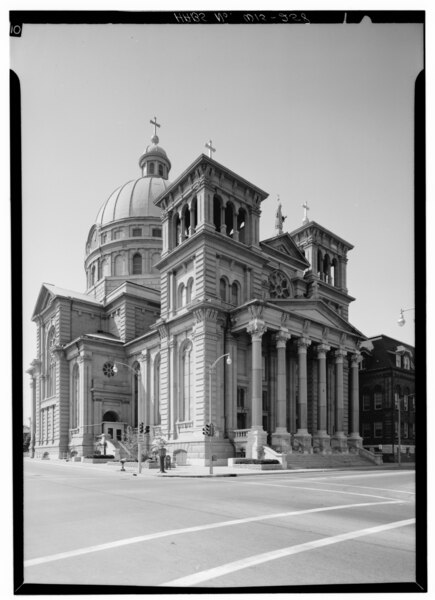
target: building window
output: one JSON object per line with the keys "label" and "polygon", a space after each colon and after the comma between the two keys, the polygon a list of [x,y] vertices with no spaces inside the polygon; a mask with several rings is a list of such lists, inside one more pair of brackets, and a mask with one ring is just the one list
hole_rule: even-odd
{"label": "building window", "polygon": [[149,175],[153,175],[154,173],[154,163],[150,162],[149,164],[148,162],[148,173]]}
{"label": "building window", "polygon": [[132,274],[135,275],[142,274],[142,257],[140,253],[136,253],[133,257],[132,262]]}
{"label": "building window", "polygon": [[192,302],[193,286],[193,280],[194,279],[190,278],[187,284],[186,293],[186,303],[189,304]]}
{"label": "building window", "polygon": [[362,423],[362,437],[365,439],[371,438],[371,427],[370,423],[365,423]]}
{"label": "building window", "polygon": [[136,227],[132,229],[132,236],[135,237],[141,237],[142,235],[142,228]]}
{"label": "building window", "polygon": [[237,388],[237,408],[245,409],[245,398],[246,390],[243,388]]}
{"label": "building window", "polygon": [[55,331],[54,327],[52,327],[47,337],[47,351],[46,355],[47,373],[47,397],[55,396],[56,391],[56,365],[55,358],[53,353],[55,346]]}
{"label": "building window", "polygon": [[410,410],[413,412],[415,412],[415,394],[413,394],[409,396],[411,404],[410,405]]}
{"label": "building window", "polygon": [[379,439],[383,437],[383,426],[382,422],[375,422],[374,425],[374,438],[375,438]]}
{"label": "building window", "polygon": [[408,424],[409,423],[405,422],[403,424],[403,437],[407,439],[408,437]]}
{"label": "building window", "polygon": [[162,233],[160,228],[152,228],[152,237],[161,238]]}
{"label": "building window", "polygon": [[227,293],[227,287],[226,280],[223,278],[221,278],[220,281],[220,297],[223,302],[225,302],[228,300],[226,299]]}
{"label": "building window", "polygon": [[105,362],[103,366],[103,372],[106,377],[112,377],[115,375],[114,366],[112,362]]}
{"label": "building window", "polygon": [[164,165],[160,164],[158,166],[158,172],[160,177],[163,177],[164,173],[163,166]]}
{"label": "building window", "polygon": [[364,391],[363,393],[362,404],[363,411],[367,411],[370,410],[370,394],[368,391]]}
{"label": "building window", "polygon": [[396,367],[400,368],[401,366],[401,356],[398,354],[396,354]]}
{"label": "building window", "polygon": [[409,356],[405,355],[403,359],[403,368],[407,370],[410,370],[410,360]]}
{"label": "building window", "polygon": [[103,233],[102,235],[101,233],[101,242],[102,244],[106,243],[107,239],[107,233]]}
{"label": "building window", "polygon": [[231,302],[232,304],[237,306],[239,303],[239,287],[237,283],[238,282],[234,282],[231,287]]}
{"label": "building window", "polygon": [[375,390],[374,395],[374,409],[377,410],[381,410],[383,406],[383,396],[382,391],[378,390]]}
{"label": "building window", "polygon": [[403,400],[403,411],[408,411],[408,395],[405,394]]}

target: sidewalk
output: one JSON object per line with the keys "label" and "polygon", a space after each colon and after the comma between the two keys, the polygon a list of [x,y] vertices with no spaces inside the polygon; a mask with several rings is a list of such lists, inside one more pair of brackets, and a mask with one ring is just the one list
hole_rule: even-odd
{"label": "sidewalk", "polygon": [[158,469],[151,469],[143,467],[141,473],[138,472],[138,464],[127,463],[122,470],[120,462],[111,462],[100,464],[91,463],[73,462],[60,459],[50,459],[46,462],[41,459],[34,459],[26,458],[25,460],[30,461],[35,460],[39,462],[45,462],[55,465],[71,466],[72,468],[85,469],[93,469],[102,470],[113,473],[118,473],[120,472],[134,476],[149,478],[157,477],[164,478],[172,477],[191,478],[232,477],[258,475],[258,476],[283,474],[288,475],[306,473],[322,473],[338,471],[350,471],[354,470],[361,471],[404,470],[411,470],[415,469],[415,463],[406,463],[401,465],[401,467],[394,463],[387,463],[379,466],[355,467],[317,468],[285,469],[262,470],[237,466],[213,466],[213,474],[210,474],[209,466],[196,466],[192,465],[178,466],[172,469],[168,469],[165,473],[160,473]]}

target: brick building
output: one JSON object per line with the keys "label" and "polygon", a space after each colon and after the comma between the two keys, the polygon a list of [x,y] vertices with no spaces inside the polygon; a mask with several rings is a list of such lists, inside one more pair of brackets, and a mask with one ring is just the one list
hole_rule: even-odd
{"label": "brick building", "polygon": [[398,446],[400,441],[402,460],[412,459],[415,451],[415,414],[416,410],[414,348],[408,345],[384,335],[367,339],[361,346],[362,360],[360,364],[360,432],[364,440],[364,445],[367,449],[382,452],[384,460],[397,460]]}

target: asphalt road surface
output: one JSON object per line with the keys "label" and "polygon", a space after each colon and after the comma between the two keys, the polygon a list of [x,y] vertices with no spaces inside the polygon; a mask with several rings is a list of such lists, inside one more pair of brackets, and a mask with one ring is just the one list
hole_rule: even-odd
{"label": "asphalt road surface", "polygon": [[415,582],[415,471],[380,470],[289,473],[207,478],[166,478],[139,476],[102,465],[91,467],[46,461],[26,460],[24,475],[24,583],[218,588]]}

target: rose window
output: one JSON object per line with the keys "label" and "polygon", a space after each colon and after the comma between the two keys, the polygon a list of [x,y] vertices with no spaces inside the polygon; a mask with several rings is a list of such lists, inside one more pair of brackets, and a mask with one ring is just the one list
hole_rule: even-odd
{"label": "rose window", "polygon": [[272,272],[269,278],[269,287],[270,297],[275,298],[290,298],[290,283],[286,275],[281,271],[277,270]]}
{"label": "rose window", "polygon": [[114,367],[113,363],[109,362],[106,362],[103,366],[103,372],[105,376],[110,377],[111,377],[115,375]]}

